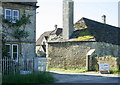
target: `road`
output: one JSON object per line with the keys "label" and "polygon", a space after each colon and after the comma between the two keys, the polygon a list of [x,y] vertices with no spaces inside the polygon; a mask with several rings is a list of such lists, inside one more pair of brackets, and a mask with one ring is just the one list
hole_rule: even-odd
{"label": "road", "polygon": [[110,77],[106,76],[100,76],[99,74],[95,74],[83,73],[65,73],[61,72],[63,73],[59,72],[51,72],[56,79],[57,79],[55,83],[116,83],[120,82],[120,77],[117,77],[113,76],[115,77],[111,76],[112,77],[108,76]]}

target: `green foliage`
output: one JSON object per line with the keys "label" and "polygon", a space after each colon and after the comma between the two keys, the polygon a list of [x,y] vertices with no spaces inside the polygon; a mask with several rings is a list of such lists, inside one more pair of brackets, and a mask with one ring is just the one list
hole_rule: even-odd
{"label": "green foliage", "polygon": [[21,27],[22,25],[26,25],[28,23],[32,23],[30,21],[30,17],[33,15],[28,15],[24,14],[21,18],[20,20],[15,23],[13,23],[13,26]]}
{"label": "green foliage", "polygon": [[105,57],[110,57],[110,58],[115,56],[112,55],[109,55]]}
{"label": "green foliage", "polygon": [[112,74],[120,74],[120,70],[116,69],[111,69],[110,72]]}
{"label": "green foliage", "polygon": [[82,36],[90,36],[92,34],[88,33],[90,32],[85,29],[84,29],[79,33],[79,37]]}
{"label": "green foliage", "polygon": [[57,68],[50,68],[47,70],[52,71],[60,71],[68,73],[79,73],[86,72],[86,69],[69,69]]}
{"label": "green foliage", "polygon": [[13,34],[13,35],[16,39],[27,38],[29,35],[29,33],[25,31],[20,29],[16,29]]}
{"label": "green foliage", "polygon": [[42,51],[37,50],[39,51],[37,51],[37,56],[40,57],[46,57],[46,53]]}
{"label": "green foliage", "polygon": [[[25,15],[21,15],[23,16],[19,19],[21,20],[16,21],[16,23],[14,23],[13,24],[12,19],[7,20],[9,19],[4,19],[4,16],[2,20],[4,24],[5,23],[9,28],[17,28],[15,29],[14,30],[14,31],[12,35],[14,37],[17,39],[26,38],[30,35],[29,34],[26,30],[25,32],[25,26],[26,24],[30,24],[31,22],[30,21],[30,17],[33,15],[29,15],[23,14]],[[23,25],[24,29],[19,28],[22,27]],[[4,25],[4,27],[5,27],[5,26]]]}
{"label": "green foliage", "polygon": [[31,23],[30,21],[30,17],[33,15],[27,15],[26,14],[22,15],[22,17],[17,21],[15,22],[17,23],[13,23],[12,21],[12,17],[11,19],[4,19],[4,15],[2,18],[2,22],[8,25],[11,25],[13,27],[18,27],[18,28],[24,25]]}
{"label": "green foliage", "polygon": [[55,80],[56,79],[52,76],[53,75],[47,72],[37,72],[35,73],[23,75],[15,74],[17,75],[7,75],[3,76],[2,81],[3,79],[3,84],[6,83],[40,83],[38,84],[47,83],[53,83]]}
{"label": "green foliage", "polygon": [[[11,36],[17,39],[18,39],[19,43],[21,44],[21,42],[20,42],[22,38],[27,38],[29,36],[29,32],[25,31],[26,27],[26,25],[32,23],[30,21],[30,17],[33,15],[29,15],[23,14],[25,15],[22,15],[20,19],[18,21],[14,22],[12,22],[12,18],[10,19],[5,19],[3,15],[2,19],[2,23],[3,29],[2,31],[3,35],[2,40],[4,43],[3,44],[3,48],[6,48],[4,47],[6,42],[6,38],[7,36]],[[6,54],[6,50],[3,50],[2,54],[3,52],[3,56],[8,56]],[[19,52],[21,55],[22,57],[21,50],[21,45],[20,47],[20,52]]]}

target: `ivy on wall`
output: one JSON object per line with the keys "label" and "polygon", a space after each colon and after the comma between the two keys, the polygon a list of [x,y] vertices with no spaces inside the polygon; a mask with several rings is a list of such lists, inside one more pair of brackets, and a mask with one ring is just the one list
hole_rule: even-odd
{"label": "ivy on wall", "polygon": [[19,20],[18,21],[17,20],[15,24],[14,22],[13,24],[12,19],[8,19],[10,20],[4,18],[4,15],[2,18],[2,24],[3,28],[2,33],[3,37],[2,35],[3,49],[3,57],[5,52],[6,53],[5,51],[7,51],[3,48],[5,48],[5,44],[7,41],[7,36],[11,36],[19,41],[19,44],[20,54],[22,57],[21,48],[21,41],[24,37],[25,40],[29,35],[29,34],[30,33],[25,30],[26,29],[26,25],[31,23],[30,18],[32,15],[29,15],[23,14]]}

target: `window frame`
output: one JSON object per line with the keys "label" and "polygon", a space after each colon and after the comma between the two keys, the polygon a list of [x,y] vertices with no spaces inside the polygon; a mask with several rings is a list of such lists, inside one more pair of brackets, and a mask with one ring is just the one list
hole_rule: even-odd
{"label": "window frame", "polygon": [[[8,14],[7,16],[7,10],[11,11],[10,12],[10,16],[9,16],[11,20],[10,21],[10,22],[15,23],[17,22],[14,20],[14,17],[16,17],[18,21],[20,18],[20,14],[19,10],[15,9],[17,10],[5,8],[4,10],[5,10],[4,14],[4,18],[7,19]],[[19,14],[16,16],[14,16],[14,11],[15,11]]]}
{"label": "window frame", "polygon": [[[15,20],[14,22],[14,17],[16,17],[18,21],[19,19],[19,10],[13,10],[12,11],[12,22],[15,23],[17,22]],[[16,11],[18,14],[17,16],[14,16],[14,11]]]}
{"label": "window frame", "polygon": [[12,10],[10,9],[5,9],[5,13],[4,11],[5,15],[4,13],[4,18],[7,19],[7,10],[11,11],[10,12],[10,19],[12,16]]}
{"label": "window frame", "polygon": [[18,48],[18,44],[12,44],[11,56],[12,54],[11,58],[14,59],[13,56],[14,52],[13,51],[13,46],[17,46],[17,57],[16,55],[17,58],[14,60],[18,61]]}

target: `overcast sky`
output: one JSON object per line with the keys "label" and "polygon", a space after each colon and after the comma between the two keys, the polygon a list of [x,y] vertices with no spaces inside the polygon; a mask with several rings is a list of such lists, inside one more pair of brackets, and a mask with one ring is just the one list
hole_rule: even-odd
{"label": "overcast sky", "polygon": [[[94,20],[101,22],[102,21],[101,17],[104,13],[106,16],[106,23],[114,26],[118,26],[118,1],[120,0],[73,0],[74,2],[74,23],[83,17],[84,17]],[[62,29],[62,4],[63,0],[38,0],[38,4],[36,5],[41,6],[37,9],[37,13],[36,20],[37,18],[36,33],[36,40],[38,39],[40,35],[46,31],[50,31],[55,29],[54,26],[56,23],[60,29],[61,27]]]}

